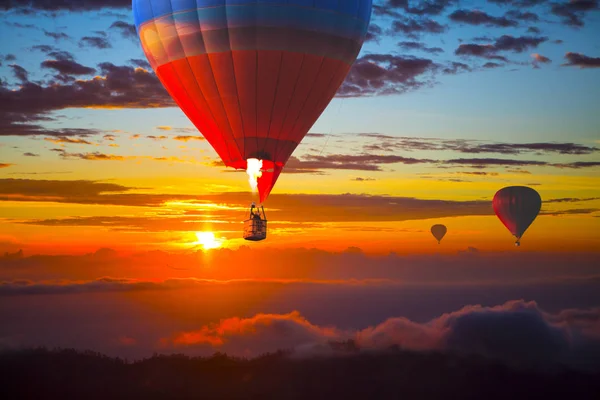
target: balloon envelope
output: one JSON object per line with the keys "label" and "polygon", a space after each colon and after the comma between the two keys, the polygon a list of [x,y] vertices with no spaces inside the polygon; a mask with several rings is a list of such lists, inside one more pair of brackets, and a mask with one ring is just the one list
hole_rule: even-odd
{"label": "balloon envelope", "polygon": [[438,224],[431,226],[431,232],[433,236],[437,239],[438,243],[440,243],[442,239],[445,235],[447,233],[447,229],[445,225]]}
{"label": "balloon envelope", "polygon": [[536,218],[541,208],[542,202],[541,198],[537,191],[531,188],[523,186],[512,186],[503,188],[496,193],[493,199],[493,207],[496,214],[501,221],[506,227],[517,239],[517,244],[524,233]]}
{"label": "balloon envelope", "polygon": [[259,180],[258,187],[262,202],[266,199],[289,157],[329,103],[342,83],[359,53],[366,35],[371,14],[373,0],[132,0],[135,23],[145,54],[160,80],[174,100],[220,156],[225,165],[238,169],[247,169],[247,158],[263,159],[263,175]]}

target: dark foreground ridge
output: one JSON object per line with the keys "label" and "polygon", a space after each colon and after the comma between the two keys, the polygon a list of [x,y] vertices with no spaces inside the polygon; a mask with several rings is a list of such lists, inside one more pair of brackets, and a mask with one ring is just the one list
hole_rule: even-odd
{"label": "dark foreground ridge", "polygon": [[32,349],[0,352],[0,398],[7,399],[329,399],[446,399],[450,398],[471,399],[502,399],[541,398],[600,399],[600,375],[563,369],[543,372],[513,368],[478,357],[465,357],[435,353],[413,353],[400,350],[368,354],[362,353],[331,357],[294,358],[283,352],[261,356],[250,360],[234,358],[218,353],[210,357],[191,358],[184,355],[156,355],[147,359],[131,362],[89,351]]}

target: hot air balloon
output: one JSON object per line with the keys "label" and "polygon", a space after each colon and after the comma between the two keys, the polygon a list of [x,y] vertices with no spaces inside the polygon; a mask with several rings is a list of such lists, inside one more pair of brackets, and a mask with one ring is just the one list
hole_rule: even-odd
{"label": "hot air balloon", "polygon": [[496,193],[493,199],[493,207],[496,214],[500,220],[506,227],[517,239],[515,245],[520,247],[520,240],[523,234],[536,218],[541,208],[542,200],[538,192],[531,188],[523,186],[513,186],[503,188]]}
{"label": "hot air balloon", "polygon": [[440,244],[442,239],[445,235],[447,233],[447,229],[445,225],[440,224],[436,224],[431,227],[431,232],[433,236],[437,239],[438,243],[439,244]]}
{"label": "hot air balloon", "polygon": [[133,11],[136,27],[144,52],[156,74],[174,100],[215,150],[226,166],[249,171],[253,185],[257,186],[261,203],[266,200],[288,159],[339,89],[360,51],[366,35],[371,14],[373,0],[133,0]]}

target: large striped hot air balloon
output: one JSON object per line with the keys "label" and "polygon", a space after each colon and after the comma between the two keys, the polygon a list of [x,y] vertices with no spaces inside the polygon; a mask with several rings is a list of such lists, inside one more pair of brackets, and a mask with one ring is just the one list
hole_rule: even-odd
{"label": "large striped hot air balloon", "polygon": [[497,192],[493,199],[493,208],[498,218],[513,235],[517,239],[515,245],[519,246],[521,237],[527,229],[533,222],[540,211],[542,203],[541,197],[537,191],[531,188],[523,186],[510,186],[502,189]]}
{"label": "large striped hot air balloon", "polygon": [[257,182],[261,203],[266,199],[289,157],[335,95],[361,50],[367,32],[373,0],[132,0],[135,23],[145,54],[160,80],[174,100],[216,151],[226,166],[247,170],[249,158],[263,171]]}

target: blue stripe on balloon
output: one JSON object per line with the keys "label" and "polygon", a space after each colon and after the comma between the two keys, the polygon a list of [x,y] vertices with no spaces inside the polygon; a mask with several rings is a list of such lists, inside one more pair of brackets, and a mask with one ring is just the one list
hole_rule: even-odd
{"label": "blue stripe on balloon", "polygon": [[176,25],[178,32],[185,26],[193,26],[203,31],[231,28],[249,27],[254,26],[262,27],[287,28],[319,32],[360,41],[366,33],[368,27],[362,21],[339,14],[334,14],[307,9],[296,9],[277,7],[266,5],[241,6],[227,7],[226,14],[223,7],[214,7],[182,12],[171,14],[145,22],[147,23],[160,22],[170,25]]}
{"label": "blue stripe on balloon", "polygon": [[369,22],[372,9],[372,0],[133,0],[133,9],[135,24],[138,29],[140,25],[153,19],[184,11],[208,9],[225,6],[228,19],[231,11],[242,5],[247,10],[262,7],[270,7],[274,9],[273,14],[277,15],[277,19],[286,19],[302,10],[310,11],[315,15],[323,15],[319,18],[326,21],[328,15],[333,24],[333,20],[342,16],[355,19],[366,26]]}

